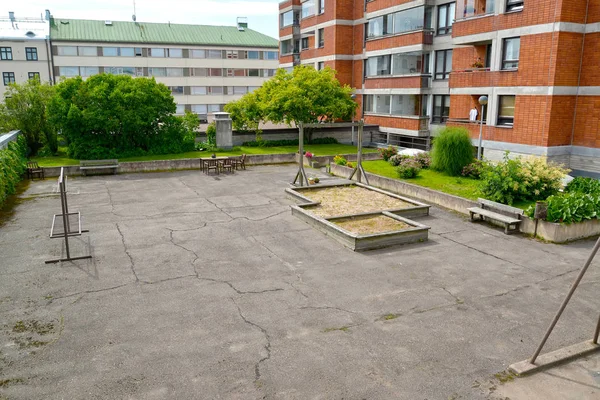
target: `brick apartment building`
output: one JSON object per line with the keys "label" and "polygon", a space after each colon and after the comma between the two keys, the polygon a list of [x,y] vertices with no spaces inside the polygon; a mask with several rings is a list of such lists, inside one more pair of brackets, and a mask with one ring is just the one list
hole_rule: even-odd
{"label": "brick apartment building", "polygon": [[[483,110],[484,157],[498,160],[507,149],[513,154],[534,155],[565,164],[577,173],[600,175],[600,0],[393,0],[288,0],[280,4],[280,66],[285,68],[305,63],[320,68],[327,66],[337,70],[339,81],[354,86],[365,122],[380,125],[380,134],[374,136],[372,141],[424,148],[429,145],[430,136],[438,127],[446,125],[467,127],[476,145],[482,108],[477,101],[481,95],[486,95],[490,102]],[[478,111],[477,122],[469,121],[469,113],[475,107]]]}

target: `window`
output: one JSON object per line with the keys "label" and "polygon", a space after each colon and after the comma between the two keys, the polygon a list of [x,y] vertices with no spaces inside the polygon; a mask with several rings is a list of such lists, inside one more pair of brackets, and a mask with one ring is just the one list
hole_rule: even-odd
{"label": "window", "polygon": [[312,16],[315,14],[315,0],[308,0],[301,4],[303,5],[302,6],[301,17],[304,18]]}
{"label": "window", "polygon": [[419,96],[415,95],[391,95],[391,114],[398,116],[418,116],[420,113],[420,100]]}
{"label": "window", "polygon": [[492,45],[491,43],[486,46],[486,52],[484,66],[486,68],[491,68],[491,59],[492,49]]}
{"label": "window", "polygon": [[452,50],[443,50],[439,51],[436,51],[435,72],[435,80],[441,80],[448,79],[452,68]]}
{"label": "window", "polygon": [[121,47],[119,50],[120,52],[120,56],[127,57],[135,57],[136,53],[134,48]]}
{"label": "window", "polygon": [[202,59],[206,58],[206,51],[204,50],[191,50],[190,53],[190,57],[193,58],[198,58]]}
{"label": "window", "polygon": [[325,39],[324,34],[324,28],[320,28],[318,31],[318,40],[319,48],[325,47],[324,46]]}
{"label": "window", "polygon": [[176,107],[176,114],[182,115],[180,114],[185,114],[185,105],[183,104],[177,104]]}
{"label": "window", "polygon": [[259,59],[259,51],[248,51],[247,54],[247,58],[250,59]]}
{"label": "window", "polygon": [[449,115],[450,101],[450,95],[433,95],[433,110],[432,123],[445,123]]}
{"label": "window", "polygon": [[184,87],[182,86],[169,86],[169,88],[171,92],[172,95],[183,95],[184,93]]}
{"label": "window", "polygon": [[215,59],[221,59],[223,58],[222,51],[220,50],[208,50],[208,57],[206,58]]}
{"label": "window", "polygon": [[248,88],[245,86],[234,86],[233,89],[233,94],[240,95],[246,94],[248,92]]}
{"label": "window", "polygon": [[242,77],[246,76],[246,70],[244,69],[234,69],[233,72],[233,76],[238,77]]}
{"label": "window", "polygon": [[15,83],[15,76],[14,72],[3,72],[3,81],[5,86],[6,86],[11,83]]}
{"label": "window", "polygon": [[425,26],[425,20],[428,19],[429,26],[431,18],[425,15],[425,7],[421,6],[374,18],[367,22],[366,33],[367,38],[379,37],[384,35],[407,32],[423,29]]}
{"label": "window", "polygon": [[365,112],[375,113],[382,114],[390,114],[391,96],[389,95],[365,95]]}
{"label": "window", "polygon": [[302,37],[301,44],[301,49],[304,50],[308,49],[309,47],[309,38],[307,37],[303,38]]}
{"label": "window", "polygon": [[151,76],[158,77],[162,77],[166,76],[166,68],[162,68],[152,67],[150,68],[148,68],[148,75]]}
{"label": "window", "polygon": [[135,48],[135,55],[136,57],[141,56],[143,56],[143,53],[142,48]]}
{"label": "window", "polygon": [[223,70],[220,68],[210,68],[208,72],[209,72],[209,76],[213,77],[216,76],[223,76]]}
{"label": "window", "polygon": [[248,89],[248,93],[251,93],[259,88],[258,86],[249,86]]}
{"label": "window", "polygon": [[191,110],[193,113],[200,114],[206,114],[207,112],[207,105],[191,105]]}
{"label": "window", "polygon": [[190,68],[190,75],[193,76],[197,76],[201,77],[208,76],[208,69],[206,68]]}
{"label": "window", "polygon": [[182,77],[183,75],[183,68],[166,68],[166,76],[171,77]]}
{"label": "window", "polygon": [[385,56],[371,57],[367,59],[366,72],[367,76],[371,77],[372,76],[385,76],[391,74],[391,67],[390,63],[391,55],[383,55]]}
{"label": "window", "polygon": [[117,47],[103,47],[103,56],[110,57],[117,57],[119,54],[119,48]]}
{"label": "window", "polygon": [[12,54],[12,48],[10,47],[0,47],[0,59],[3,60],[11,60],[13,59]]}
{"label": "window", "polygon": [[253,77],[259,77],[260,75],[259,69],[248,69],[248,76]]}
{"label": "window", "polygon": [[104,67],[104,73],[116,75],[123,75],[136,76],[136,71],[135,67]]}
{"label": "window", "polygon": [[213,86],[209,87],[209,94],[216,95],[222,95],[223,93],[223,87],[221,86]]}
{"label": "window", "polygon": [[450,4],[445,4],[438,7],[437,35],[443,35],[448,34],[452,32],[452,25],[455,18],[455,7],[456,3],[448,3]]}
{"label": "window", "polygon": [[40,73],[38,72],[28,72],[28,78],[29,80],[34,79],[40,80]]}
{"label": "window", "polygon": [[524,5],[524,1],[522,0],[506,0],[506,10],[507,12],[512,11],[519,11],[523,9]]}
{"label": "window", "polygon": [[285,55],[286,54],[291,54],[293,50],[292,40],[290,39],[282,41],[281,42],[281,53]]}
{"label": "window", "polygon": [[319,1],[318,6],[318,13],[320,14],[324,13],[325,9],[325,0],[317,0]]}
{"label": "window", "polygon": [[215,112],[220,112],[222,109],[223,105],[217,104],[209,104],[208,107],[208,112],[214,113]]}
{"label": "window", "polygon": [[81,46],[78,48],[79,56],[97,56],[98,54],[98,52],[97,47],[91,46]]}
{"label": "window", "polygon": [[416,53],[404,53],[396,54],[392,55],[392,75],[404,75],[422,73],[422,54],[418,52]]}
{"label": "window", "polygon": [[79,74],[79,67],[59,67],[59,75],[62,76],[71,77],[80,75]]}
{"label": "window", "polygon": [[226,52],[226,58],[229,59],[238,59],[238,51],[234,51],[228,50]]}
{"label": "window", "polygon": [[289,11],[282,14],[281,13],[281,18],[280,25],[282,28],[285,27],[292,25],[294,21],[294,14],[292,10]]}
{"label": "window", "polygon": [[264,69],[263,74],[264,77],[271,77],[275,76],[276,72],[276,69]]}
{"label": "window", "polygon": [[376,37],[385,35],[389,34],[393,32],[393,14],[389,14],[387,15],[378,17],[368,21],[367,25],[367,37]]}
{"label": "window", "polygon": [[194,95],[206,95],[207,93],[207,87],[205,86],[192,86],[191,89],[191,94]]}
{"label": "window", "polygon": [[135,76],[141,77],[139,76],[145,76],[144,72],[144,68],[142,67],[135,67]]}
{"label": "window", "polygon": [[520,38],[518,37],[516,38],[507,38],[503,40],[503,45],[502,70],[517,69],[519,62],[520,42]]}
{"label": "window", "polygon": [[27,47],[25,48],[26,52],[26,60],[29,61],[37,61],[38,59],[37,48],[33,47]]}
{"label": "window", "polygon": [[[77,56],[77,47],[75,46],[58,46],[57,51],[58,55],[61,56]],[[1,47],[0,50],[1,52]]]}
{"label": "window", "polygon": [[170,48],[172,49],[167,49],[168,55],[168,57],[173,58],[182,58],[183,56],[183,54],[182,49],[178,48]]}
{"label": "window", "polygon": [[99,72],[99,67],[82,67],[84,66],[80,67],[80,75],[84,77],[87,77],[98,74]]}
{"label": "window", "polygon": [[324,62],[320,61],[322,62],[318,62],[317,65],[317,70],[319,70],[319,71],[324,69],[325,65],[324,66]]}
{"label": "window", "polygon": [[512,126],[514,122],[515,102],[515,96],[499,96],[499,101],[498,114],[497,125]]}
{"label": "window", "polygon": [[263,58],[266,60],[277,60],[278,58],[278,53],[275,51],[264,51],[263,54]]}
{"label": "window", "polygon": [[149,50],[149,56],[151,57],[155,57],[164,58],[165,56],[165,49],[163,48],[152,48],[150,49]]}

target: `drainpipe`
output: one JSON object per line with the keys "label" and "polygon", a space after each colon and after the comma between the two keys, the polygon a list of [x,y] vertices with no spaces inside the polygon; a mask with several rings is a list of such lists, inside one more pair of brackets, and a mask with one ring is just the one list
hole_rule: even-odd
{"label": "drainpipe", "polygon": [[54,84],[55,82],[53,74],[53,60],[52,53],[53,52],[49,51],[49,45],[51,48],[51,43],[49,39],[45,39],[45,44],[47,59],[47,63],[49,75],[49,80],[51,84]]}

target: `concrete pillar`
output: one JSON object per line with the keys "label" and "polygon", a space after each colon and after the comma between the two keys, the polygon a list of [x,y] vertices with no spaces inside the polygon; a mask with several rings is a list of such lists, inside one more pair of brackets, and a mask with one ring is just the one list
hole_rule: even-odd
{"label": "concrete pillar", "polygon": [[229,113],[223,112],[214,113],[214,118],[216,126],[216,143],[217,147],[227,150],[232,149],[233,145],[232,132],[232,121]]}

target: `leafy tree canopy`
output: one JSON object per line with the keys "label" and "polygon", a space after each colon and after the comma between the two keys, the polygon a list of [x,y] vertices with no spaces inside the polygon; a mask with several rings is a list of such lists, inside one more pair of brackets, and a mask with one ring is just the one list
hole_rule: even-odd
{"label": "leafy tree canopy", "polygon": [[11,83],[5,93],[4,103],[0,103],[0,131],[21,130],[27,141],[27,145],[33,155],[39,153],[46,155],[54,154],[57,150],[56,132],[48,121],[47,105],[54,94],[54,87],[47,83],[42,83],[37,79],[31,79],[25,83],[21,84]]}
{"label": "leafy tree canopy", "polygon": [[48,108],[52,121],[62,132],[68,144],[68,154],[75,158],[109,158],[149,154],[177,153],[192,150],[194,145],[196,120],[174,116],[176,106],[168,88],[151,78],[137,78],[121,75],[100,74],[92,76],[84,81],[80,76],[65,80],[56,86],[56,95],[50,103]]}

